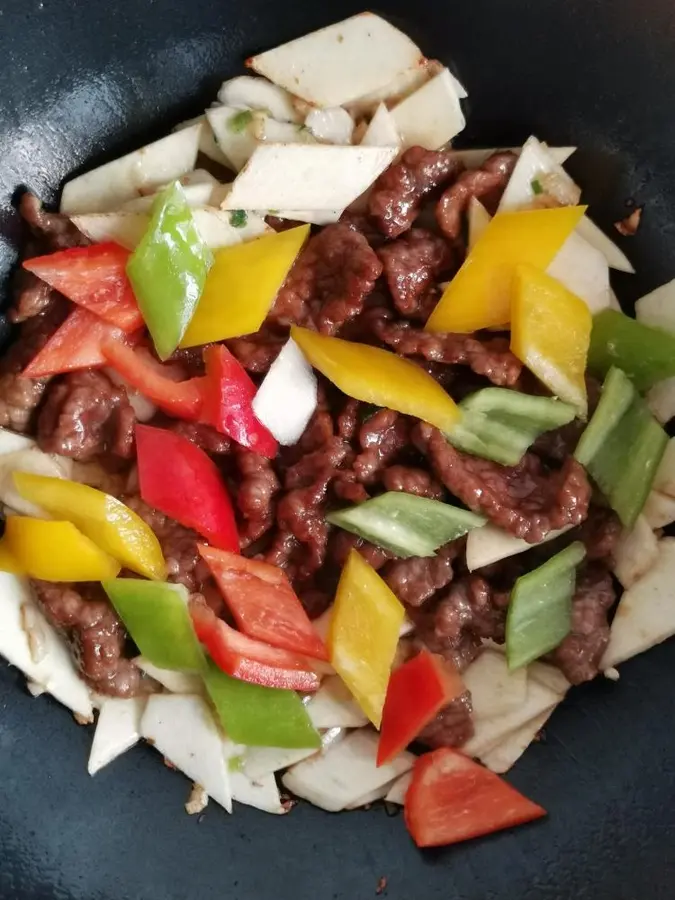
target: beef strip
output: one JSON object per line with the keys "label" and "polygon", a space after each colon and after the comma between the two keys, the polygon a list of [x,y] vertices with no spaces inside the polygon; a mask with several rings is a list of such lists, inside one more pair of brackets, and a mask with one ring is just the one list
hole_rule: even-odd
{"label": "beef strip", "polygon": [[512,152],[495,153],[478,169],[461,173],[454,183],[444,192],[437,206],[436,215],[438,224],[443,234],[451,241],[457,240],[461,234],[462,217],[468,207],[472,197],[483,200],[488,207],[493,208],[503,192],[517,161],[517,156]]}
{"label": "beef strip", "polygon": [[262,332],[251,336],[227,340],[227,346],[235,357],[248,372],[255,374],[265,374],[269,369],[279,354],[287,338],[266,332]]}
{"label": "beef strip", "polygon": [[419,449],[426,454],[436,475],[450,491],[474,511],[484,513],[494,524],[531,543],[539,543],[552,531],[571,525],[578,525],[586,518],[591,494],[591,488],[583,468],[572,457],[568,458],[560,471],[547,472],[538,457],[528,452],[517,466],[504,466],[460,452],[447,442],[440,431],[422,422],[414,430],[414,439]]}
{"label": "beef strip", "polygon": [[29,192],[25,192],[19,202],[19,210],[20,214],[31,230],[35,237],[44,242],[46,252],[51,252],[79,246],[87,246],[92,242],[76,228],[68,216],[58,213],[52,213],[45,211],[39,199]]}
{"label": "beef strip", "polygon": [[391,561],[382,569],[382,576],[398,599],[410,607],[419,607],[439,590],[444,588],[453,580],[453,562],[464,547],[464,541],[456,541],[448,544],[438,550],[435,557],[414,557]]}
{"label": "beef strip", "polygon": [[358,536],[342,530],[338,530],[333,533],[330,538],[328,555],[331,562],[340,568],[344,565],[352,549],[356,550],[376,571],[380,570],[388,560],[395,558],[395,554],[374,545]]}
{"label": "beef strip", "polygon": [[582,541],[586,548],[586,561],[603,561],[611,564],[622,530],[622,526],[614,510],[592,505],[589,510],[588,518],[579,526],[578,533],[572,532],[573,539]]}
{"label": "beef strip", "polygon": [[218,431],[212,426],[205,424],[174,419],[161,415],[154,418],[151,424],[168,429],[192,442],[209,454],[222,456],[230,452],[232,444],[229,438]]}
{"label": "beef strip", "polygon": [[311,239],[298,258],[280,291],[269,315],[267,321],[275,326],[288,326],[294,324],[308,325],[325,334],[334,334],[346,323],[362,311],[364,302],[382,272],[382,264],[364,236],[345,225],[338,223],[326,227]]}
{"label": "beef strip", "polygon": [[124,388],[116,385],[101,371],[91,369],[65,374],[49,386],[38,420],[37,441],[43,451],[67,456],[80,461],[86,461],[111,453],[122,458],[129,458],[133,455],[135,416]]}
{"label": "beef strip", "polygon": [[401,465],[392,465],[384,471],[382,482],[386,491],[397,491],[437,500],[441,500],[445,492],[443,487],[424,469]]}
{"label": "beef strip", "polygon": [[237,446],[233,451],[240,477],[236,497],[236,505],[243,520],[239,528],[240,542],[242,547],[246,547],[258,540],[275,524],[275,495],[279,492],[280,485],[271,461],[242,447]]}
{"label": "beef strip", "polygon": [[12,304],[7,313],[9,321],[13,324],[18,324],[43,313],[55,300],[57,295],[48,284],[32,273],[24,269],[19,269],[13,279],[12,292]]}
{"label": "beef strip", "polygon": [[376,181],[369,196],[368,212],[379,228],[388,238],[398,237],[411,227],[417,217],[422,199],[455,177],[462,171],[462,165],[451,151],[432,151],[416,146],[407,150],[398,162],[389,167]]}
{"label": "beef strip", "polygon": [[407,318],[418,318],[425,322],[438,299],[431,295],[431,302],[425,302],[429,291],[439,276],[450,269],[454,261],[454,255],[449,245],[443,238],[421,228],[413,228],[408,234],[379,248],[378,254],[384,266],[384,272],[395,307],[401,315]]}
{"label": "beef strip", "polygon": [[66,637],[83,678],[90,688],[101,694],[126,698],[139,694],[141,687],[140,670],[124,655],[127,634],[123,625],[99,584],[82,584],[74,585],[32,580],[32,585],[38,602],[49,622]]}
{"label": "beef strip", "polygon": [[417,740],[433,749],[444,747],[459,747],[466,743],[474,735],[474,728],[472,718],[472,707],[470,694],[468,691],[442,709],[431,723],[424,728],[418,736]]}
{"label": "beef strip", "polygon": [[611,576],[606,567],[598,563],[590,563],[578,576],[572,607],[572,623],[571,632],[549,656],[550,661],[558,666],[572,684],[578,684],[592,679],[599,673],[599,666],[609,641],[610,629],[607,616],[616,599],[616,595]]}

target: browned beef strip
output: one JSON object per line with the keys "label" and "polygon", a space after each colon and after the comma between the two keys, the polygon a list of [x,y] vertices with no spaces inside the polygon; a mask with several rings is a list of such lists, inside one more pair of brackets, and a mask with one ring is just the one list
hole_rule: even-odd
{"label": "browned beef strip", "polygon": [[384,471],[382,481],[385,490],[403,492],[430,499],[441,500],[445,492],[442,486],[424,469],[401,465],[392,465]]}
{"label": "browned beef strip", "polygon": [[12,292],[12,304],[7,314],[10,322],[14,324],[18,324],[43,313],[54,301],[57,295],[47,284],[32,273],[24,269],[19,269],[13,279]]}
{"label": "browned beef strip", "polygon": [[31,580],[39,604],[50,623],[62,632],[68,641],[83,678],[92,689],[101,694],[122,697],[129,697],[139,693],[141,686],[140,671],[124,654],[127,635],[123,625],[99,584],[82,584],[74,585]]}
{"label": "browned beef strip", "polygon": [[340,568],[344,565],[352,549],[356,550],[376,571],[382,568],[387,561],[396,557],[393,553],[378,547],[351,533],[337,529],[331,536],[329,544],[329,555],[330,561]]}
{"label": "browned beef strip", "polygon": [[439,590],[444,588],[453,580],[453,563],[464,546],[463,540],[450,543],[439,549],[435,557],[416,557],[394,560],[386,564],[382,571],[382,576],[393,592],[402,602],[411,607],[419,607]]}
{"label": "browned beef strip", "polygon": [[433,191],[457,176],[463,167],[451,151],[430,151],[420,147],[412,147],[404,153],[399,162],[393,164],[376,181],[369,197],[368,212],[383,233],[389,238],[396,238],[409,229],[417,217],[422,199]]}
{"label": "browned beef strip", "polygon": [[454,261],[454,255],[448,243],[441,237],[421,228],[413,228],[410,232],[399,239],[386,244],[378,250],[378,254],[384,266],[384,272],[395,307],[401,315],[407,318],[420,318],[425,321],[437,299],[432,296],[432,304],[425,303],[425,298],[439,276],[450,269]]}
{"label": "browned beef strip", "polygon": [[296,261],[277,297],[267,321],[276,326],[288,326],[294,324],[308,325],[325,334],[334,334],[346,323],[362,311],[364,302],[382,272],[382,264],[364,236],[343,224],[337,223],[326,227],[311,239]]}
{"label": "browned beef strip", "polygon": [[360,482],[366,484],[373,484],[384,470],[409,443],[411,420],[395,411],[387,409],[380,409],[363,423],[359,431],[359,442],[362,452],[354,459],[353,468]]}
{"label": "browned beef strip", "polygon": [[259,333],[247,337],[237,338],[227,341],[228,348],[246,370],[254,374],[265,374],[269,369],[279,354],[287,338],[271,334]]}
{"label": "browned beef strip", "polygon": [[361,405],[360,401],[349,398],[337,418],[337,432],[339,436],[345,440],[351,441],[355,437],[361,421],[360,416],[360,411]]}
{"label": "browned beef strip", "polygon": [[275,519],[275,497],[279,490],[280,485],[271,461],[242,447],[236,446],[233,452],[241,479],[238,484],[236,499],[237,508],[243,520],[240,524],[239,531],[241,546],[246,547],[258,540],[273,527]]}
{"label": "browned beef strip", "polygon": [[467,691],[440,711],[436,717],[418,736],[417,740],[433,749],[441,747],[460,747],[468,741],[474,734],[474,728],[472,718],[472,709],[470,693]]}
{"label": "browned beef strip", "polygon": [[160,427],[167,428],[175,433],[180,435],[195,444],[206,452],[213,455],[223,455],[230,452],[232,445],[230,439],[208,424],[172,419],[162,415],[154,418],[151,424]]}
{"label": "browned beef strip", "polygon": [[41,203],[35,195],[27,192],[21,196],[19,204],[19,212],[31,229],[34,235],[45,242],[45,252],[49,252],[66,249],[78,246],[87,246],[92,242],[77,229],[68,216],[58,213],[52,213],[45,211]]}
{"label": "browned beef strip", "polygon": [[588,518],[582,523],[577,532],[572,532],[571,537],[576,540],[581,540],[586,548],[586,561],[603,561],[611,564],[622,530],[622,526],[616,514],[610,509],[592,505],[589,510]]}
{"label": "browned beef strip", "polygon": [[129,458],[133,455],[135,416],[124,388],[116,385],[101,371],[90,369],[67,374],[53,381],[49,387],[38,420],[37,440],[41,449],[47,452],[60,454],[81,461],[87,461],[110,453],[123,458]]}
{"label": "browned beef strip", "polygon": [[446,189],[438,203],[436,214],[438,225],[445,236],[453,242],[461,235],[462,217],[473,197],[485,201],[487,206],[494,206],[503,192],[517,161],[517,156],[510,152],[493,154],[480,169],[463,172],[451,186]]}
{"label": "browned beef strip", "polygon": [[607,618],[608,613],[617,598],[611,576],[606,567],[598,563],[590,563],[578,576],[572,608],[572,623],[571,632],[549,656],[550,661],[559,667],[572,684],[578,684],[592,679],[599,673],[599,666],[609,640],[610,628]]}
{"label": "browned beef strip", "polygon": [[436,334],[417,328],[406,322],[392,320],[391,312],[383,310],[379,316],[371,312],[370,320],[373,332],[379,340],[403,356],[421,357],[427,361],[452,365],[467,365],[477,374],[485,376],[496,385],[509,386],[516,383],[522,371],[522,364],[509,349],[508,341],[505,337],[477,338],[470,334]]}
{"label": "browned beef strip", "polygon": [[422,422],[414,429],[414,439],[419,449],[426,453],[436,475],[450,491],[474,511],[484,513],[498,526],[531,543],[539,543],[552,531],[566,526],[579,524],[586,518],[591,494],[591,488],[583,468],[570,456],[560,471],[547,472],[538,457],[531,453],[526,453],[518,465],[509,467],[462,453],[450,445],[439,431]]}
{"label": "browned beef strip", "polygon": [[297,565],[297,570],[291,573],[290,577],[308,578],[320,569],[324,563],[330,527],[325,518],[325,503],[329,486],[334,477],[334,469],[329,464],[309,485],[288,490],[279,501],[277,509],[277,520],[281,534],[291,534],[305,551]]}

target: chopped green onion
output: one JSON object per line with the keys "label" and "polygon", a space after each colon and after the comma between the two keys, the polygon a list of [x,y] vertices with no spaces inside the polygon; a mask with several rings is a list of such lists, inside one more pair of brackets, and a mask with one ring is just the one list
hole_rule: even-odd
{"label": "chopped green onion", "polygon": [[588,368],[600,376],[605,376],[611,367],[616,366],[624,371],[639,391],[645,391],[661,380],[675,376],[675,336],[658,328],[650,327],[615,310],[606,309],[594,317],[588,357]]}
{"label": "chopped green onion", "polygon": [[539,180],[535,178],[531,182],[531,187],[534,194],[537,195],[543,194],[544,190]]}
{"label": "chopped green onion", "polygon": [[232,227],[239,228],[245,227],[247,223],[248,216],[245,210],[233,210],[230,214],[230,223]]}
{"label": "chopped green onion", "polygon": [[244,131],[253,120],[253,112],[250,110],[243,110],[233,115],[228,121],[227,126],[228,130],[233,133],[238,134]]}
{"label": "chopped green onion", "polygon": [[406,493],[393,491],[351,507],[330,513],[326,518],[330,522],[404,558],[419,556],[432,557],[438,548],[476,528],[485,524],[485,518],[465,510],[437,501]]}
{"label": "chopped green onion", "polygon": [[585,557],[586,551],[582,542],[575,542],[533,571],[517,579],[512,590],[507,616],[506,631],[506,650],[509,669],[516,669],[528,664],[558,646],[570,631],[571,623],[572,600],[575,588],[577,567]]}

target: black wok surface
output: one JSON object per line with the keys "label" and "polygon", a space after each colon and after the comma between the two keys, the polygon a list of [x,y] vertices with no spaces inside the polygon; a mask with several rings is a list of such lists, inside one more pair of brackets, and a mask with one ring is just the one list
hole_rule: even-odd
{"label": "black wok surface", "polygon": [[[15,900],[130,900],[359,900],[374,897],[379,877],[387,876],[390,900],[658,900],[675,896],[675,689],[675,643],[671,642],[623,666],[618,685],[601,680],[572,692],[546,729],[546,740],[529,751],[508,778],[550,812],[548,820],[441,852],[419,853],[408,838],[401,818],[388,818],[382,809],[333,816],[303,805],[280,819],[241,806],[232,818],[212,804],[201,821],[183,813],[189,782],[165,768],[151,748],[138,747],[90,780],[85,771],[92,728],[77,727],[68,713],[46,698],[31,699],[19,674],[0,663],[0,897]],[[624,243],[640,274],[613,279],[624,304],[675,274],[675,13],[669,0],[468,0],[464,3],[393,0],[377,8],[417,39],[427,54],[453,64],[470,91],[469,126],[461,142],[487,145],[517,143],[533,132],[549,142],[580,145],[570,169],[584,183],[593,214],[604,227],[627,212],[626,199],[646,204],[640,233]],[[10,198],[21,184],[52,201],[64,176],[141,144],[210,103],[222,78],[238,73],[244,56],[361,10],[361,2],[296,3],[156,0],[4,0],[0,8],[0,276],[13,264],[19,231]]]}

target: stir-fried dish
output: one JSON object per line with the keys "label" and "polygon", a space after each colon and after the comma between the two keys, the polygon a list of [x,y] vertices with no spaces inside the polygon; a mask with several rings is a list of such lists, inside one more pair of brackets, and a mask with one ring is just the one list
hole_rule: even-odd
{"label": "stir-fried dish", "polygon": [[404,805],[406,824],[418,846],[448,844],[538,818],[545,811],[502,780],[571,688],[603,674],[617,681],[617,665],[674,634],[675,542],[661,533],[675,518],[675,449],[663,427],[675,412],[675,286],[667,284],[638,302],[636,320],[623,314],[610,285],[610,268],[633,271],[623,251],[593,223],[564,164],[575,148],[549,147],[533,136],[519,148],[461,151],[450,144],[464,127],[462,84],[379,16],[365,13],[247,60],[254,73],[225,81],[212,108],[162,139],[65,183],[59,213],[47,212],[29,192],[19,201],[27,235],[8,313],[16,333],[0,364],[0,497],[6,511],[0,549],[0,653],[25,673],[31,694],[51,693],[85,723],[96,721],[89,767],[92,774],[143,738],[195,784],[186,809],[199,812],[210,798],[231,812],[233,800],[283,814],[300,798],[335,812],[381,800]]}

